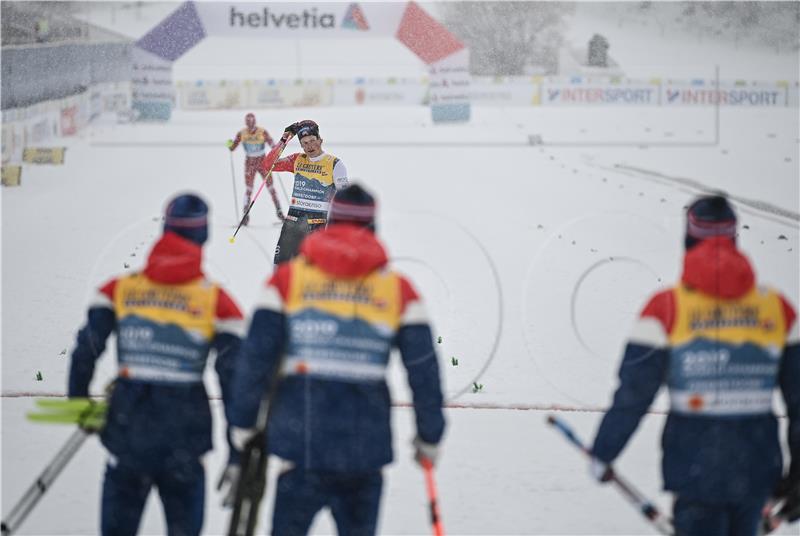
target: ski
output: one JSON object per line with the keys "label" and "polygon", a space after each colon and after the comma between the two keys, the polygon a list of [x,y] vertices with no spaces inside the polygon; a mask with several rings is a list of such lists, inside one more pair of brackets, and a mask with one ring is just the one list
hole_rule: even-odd
{"label": "ski", "polygon": [[104,401],[97,401],[87,398],[74,398],[72,399],[42,399],[36,400],[36,405],[41,411],[28,413],[26,417],[33,422],[55,424],[75,424],[90,430],[100,429],[104,424],[108,404]]}

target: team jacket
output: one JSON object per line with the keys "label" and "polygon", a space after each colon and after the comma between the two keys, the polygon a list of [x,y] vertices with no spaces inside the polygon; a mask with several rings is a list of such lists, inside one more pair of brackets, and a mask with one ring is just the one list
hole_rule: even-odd
{"label": "team jacket", "polygon": [[261,127],[256,127],[252,132],[247,128],[241,129],[236,135],[231,149],[234,150],[241,142],[248,158],[265,156],[266,150],[265,145],[274,146],[273,140],[266,130]]}
{"label": "team jacket", "polygon": [[308,212],[317,212],[327,214],[330,202],[337,189],[342,189],[348,185],[347,171],[342,161],[334,156],[324,153],[319,156],[312,158],[303,153],[296,153],[276,161],[273,171],[294,172],[294,184],[291,196],[290,207]]}
{"label": "team jacket", "polygon": [[444,429],[439,369],[430,329],[421,301],[408,281],[386,267],[387,259],[382,247],[369,230],[342,223],[310,235],[301,245],[301,255],[279,266],[261,293],[238,363],[233,384],[234,398],[229,423],[247,429],[255,424],[260,400],[270,387],[273,374],[281,374],[273,402],[268,429],[269,451],[308,470],[356,472],[377,470],[393,459],[390,419],[391,401],[385,378],[391,347],[399,348],[412,392],[418,436],[432,445],[440,442]]}
{"label": "team jacket", "polygon": [[782,296],[773,290],[756,287],[754,274],[747,259],[737,251],[732,241],[726,238],[707,239],[686,254],[681,284],[655,295],[645,307],[626,348],[619,372],[620,383],[610,408],[599,427],[592,454],[610,464],[622,450],[663,383],[669,389],[670,409],[662,438],[664,487],[683,497],[711,502],[737,502],[760,496],[767,497],[781,477],[782,461],[777,420],[772,411],[773,390],[781,390],[787,409],[792,472],[800,469],[800,341],[794,310]]}
{"label": "team jacket", "polygon": [[87,397],[96,361],[104,351],[107,339],[112,332],[116,334],[118,373],[101,439],[110,452],[120,457],[146,462],[158,459],[170,450],[182,449],[191,455],[199,455],[211,449],[211,418],[208,398],[202,377],[210,349],[216,349],[216,367],[226,408],[230,397],[230,383],[244,325],[241,312],[225,291],[205,278],[201,270],[201,247],[168,231],[154,246],[144,271],[111,280],[100,289],[88,312],[88,323],[79,331],[70,366],[68,393],[69,397]]}

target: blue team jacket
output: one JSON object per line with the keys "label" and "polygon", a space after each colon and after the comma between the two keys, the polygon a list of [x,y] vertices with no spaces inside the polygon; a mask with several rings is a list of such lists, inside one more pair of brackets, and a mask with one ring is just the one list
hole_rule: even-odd
{"label": "blue team jacket", "polygon": [[279,266],[262,291],[235,371],[230,424],[246,429],[255,425],[260,400],[271,387],[275,374],[279,374],[268,426],[269,451],[308,470],[344,472],[374,471],[393,460],[391,429],[391,399],[384,377],[391,347],[399,348],[413,395],[417,434],[425,443],[438,444],[445,429],[438,362],[432,341],[432,334],[419,299],[407,280],[385,268],[387,260],[384,250],[369,230],[339,223],[313,234],[303,242],[300,257]]}

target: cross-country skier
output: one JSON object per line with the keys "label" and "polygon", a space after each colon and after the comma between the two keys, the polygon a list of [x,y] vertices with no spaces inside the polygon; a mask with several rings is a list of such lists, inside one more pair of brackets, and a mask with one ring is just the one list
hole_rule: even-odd
{"label": "cross-country skier", "polygon": [[158,488],[165,515],[168,535],[198,535],[203,524],[205,477],[201,457],[212,448],[211,415],[203,374],[210,350],[216,350],[215,368],[219,377],[223,400],[227,404],[231,395],[230,384],[244,326],[239,308],[223,289],[206,278],[201,270],[202,246],[208,236],[206,203],[195,194],[182,194],[171,200],[166,209],[163,235],[154,246],[143,271],[115,278],[101,287],[89,309],[87,324],[79,331],[70,366],[68,397],[87,397],[96,362],[104,351],[109,334],[116,333],[118,370],[101,439],[109,454],[102,494],[101,534],[111,536],[136,534],[145,503],[152,487]]}
{"label": "cross-country skier", "polygon": [[[611,476],[608,466],[618,457],[662,384],[667,384],[671,406],[662,437],[664,488],[675,493],[674,524],[678,535],[755,536],[763,508],[771,495],[786,500],[783,513],[788,520],[800,518],[800,332],[794,310],[787,300],[773,289],[757,287],[750,262],[736,247],[736,215],[724,196],[698,198],[688,209],[685,239],[686,254],[680,283],[653,296],[645,307],[628,342],[619,372],[620,384],[598,430],[592,450],[592,473],[603,482]],[[780,389],[787,409],[788,438],[791,466],[782,480],[782,457],[777,420],[772,411],[773,390]]]}
{"label": "cross-country skier", "polygon": [[323,140],[320,136],[319,127],[314,121],[304,120],[290,125],[284,130],[297,137],[303,149],[304,153],[295,153],[279,160],[275,164],[273,171],[285,171],[294,173],[294,183],[288,215],[284,221],[276,249],[274,260],[275,264],[288,260],[295,256],[304,237],[325,225],[330,201],[336,191],[348,186],[347,171],[343,162],[334,156],[326,153],[322,150]]}
{"label": "cross-country skier", "polygon": [[392,346],[399,348],[413,395],[417,432],[414,442],[417,462],[435,461],[444,429],[439,367],[427,318],[420,298],[407,279],[387,267],[387,255],[374,234],[375,199],[357,184],[336,193],[331,203],[328,227],[309,236],[302,244],[299,256],[279,266],[262,291],[238,359],[233,385],[234,399],[230,415],[234,444],[243,445],[256,421],[259,405],[276,374],[281,378],[273,397],[267,433],[269,451],[284,460],[277,485],[272,531],[274,535],[306,534],[317,511],[330,507],[340,535],[366,535],[375,534],[382,486],[382,467],[393,460],[390,419],[391,403],[385,377]]}
{"label": "cross-country skier", "polygon": [[[233,140],[227,140],[226,145],[232,153],[241,142],[246,153],[244,174],[246,186],[244,198],[244,213],[246,213],[252,197],[255,173],[258,171],[266,182],[266,186],[269,191],[276,209],[276,215],[281,220],[285,219],[274,187],[272,175],[261,168],[261,163],[266,151],[266,146],[274,147],[273,139],[264,128],[256,125],[256,119],[254,113],[248,113],[245,117],[246,127],[240,130]],[[249,224],[249,214],[244,219],[244,225]]]}

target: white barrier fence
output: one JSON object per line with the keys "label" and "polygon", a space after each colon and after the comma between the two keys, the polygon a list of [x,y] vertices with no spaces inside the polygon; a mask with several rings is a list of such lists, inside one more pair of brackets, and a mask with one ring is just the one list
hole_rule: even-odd
{"label": "white barrier fence", "polygon": [[[798,81],[765,82],[761,81],[721,80],[718,88],[716,81],[707,79],[685,80],[654,79],[636,80],[619,78],[555,77],[472,77],[469,92],[472,105],[545,106],[705,106],[713,105],[738,106],[798,107]],[[429,80],[424,77],[416,78],[268,80],[177,82],[177,107],[189,110],[314,106],[429,105]]]}
{"label": "white barrier fence", "polygon": [[83,93],[65,98],[38,103],[30,107],[2,110],[2,164],[21,163],[23,149],[38,146],[55,138],[76,135],[90,123],[105,113],[116,115],[129,112],[131,100],[130,82],[114,82],[94,85]]}

